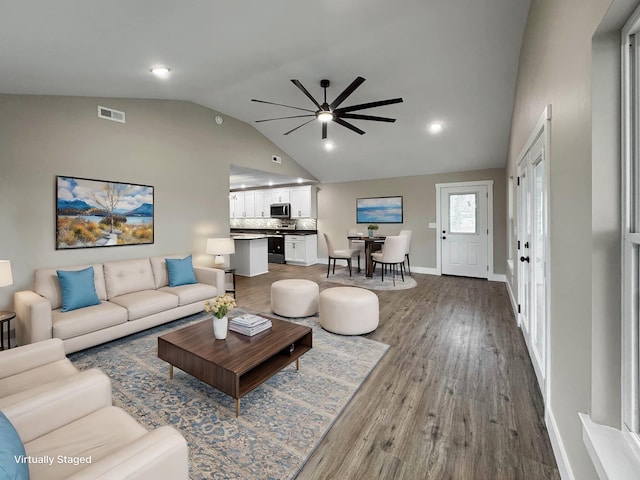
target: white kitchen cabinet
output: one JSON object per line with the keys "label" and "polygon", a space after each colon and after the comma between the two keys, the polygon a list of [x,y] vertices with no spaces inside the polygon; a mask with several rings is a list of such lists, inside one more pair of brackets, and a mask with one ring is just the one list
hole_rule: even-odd
{"label": "white kitchen cabinet", "polygon": [[317,187],[312,185],[307,185],[298,187],[252,190],[231,192],[229,196],[230,214],[230,218],[270,218],[270,205],[273,203],[291,203],[291,218],[317,218]]}
{"label": "white kitchen cabinet", "polygon": [[255,191],[243,191],[241,192],[231,192],[229,196],[230,200],[230,218],[255,218]]}
{"label": "white kitchen cabinet", "polygon": [[289,200],[291,204],[291,218],[317,218],[317,187],[310,185],[295,187],[290,188],[290,193]]}
{"label": "white kitchen cabinet", "polygon": [[279,188],[271,190],[271,203],[290,203],[290,195],[289,188]]}
{"label": "white kitchen cabinet", "polygon": [[313,265],[317,263],[317,235],[285,235],[285,261],[288,263],[303,265]]}
{"label": "white kitchen cabinet", "polygon": [[243,218],[255,218],[255,191],[244,191],[244,205]]}
{"label": "white kitchen cabinet", "polygon": [[245,206],[245,192],[231,192],[229,196],[230,210],[230,218],[244,218]]}
{"label": "white kitchen cabinet", "polygon": [[272,193],[270,189],[266,189],[262,190],[255,190],[255,218],[270,218],[270,213],[271,195]]}

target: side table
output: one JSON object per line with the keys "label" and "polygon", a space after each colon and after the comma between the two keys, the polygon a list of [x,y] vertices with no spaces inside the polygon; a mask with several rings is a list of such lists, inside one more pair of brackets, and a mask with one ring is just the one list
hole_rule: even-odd
{"label": "side table", "polygon": [[7,339],[7,349],[11,349],[10,332],[10,321],[16,317],[15,312],[7,311],[0,311],[0,350],[4,350],[4,328],[6,323]]}
{"label": "side table", "polygon": [[228,287],[226,283],[226,278],[225,281],[225,293],[232,293],[234,298],[237,299],[236,286],[236,269],[234,268],[226,268],[224,269],[225,275],[230,274],[232,278],[231,288]]}

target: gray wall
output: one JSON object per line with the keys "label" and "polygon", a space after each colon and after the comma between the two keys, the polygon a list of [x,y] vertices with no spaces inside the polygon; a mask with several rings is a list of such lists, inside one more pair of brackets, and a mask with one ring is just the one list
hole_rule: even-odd
{"label": "gray wall", "polygon": [[[592,260],[592,245],[600,239],[592,233],[592,201],[610,206],[610,200],[619,201],[618,191],[606,189],[592,189],[592,183],[596,178],[608,183],[615,182],[611,175],[594,168],[592,173],[591,100],[591,38],[611,1],[607,0],[533,0],[531,6],[521,52],[506,176],[515,176],[517,158],[537,119],[547,104],[552,104],[550,159],[550,225],[551,339],[550,354],[551,396],[549,412],[557,424],[559,436],[568,456],[575,479],[586,480],[597,477],[583,443],[578,412],[591,412],[592,371],[592,299],[598,298],[602,284],[592,285],[592,269],[594,277],[604,262]],[[516,295],[517,279],[512,278],[511,286]],[[614,269],[621,260],[613,256]],[[620,315],[613,309],[609,314]],[[609,335],[617,335],[615,328]]]}
{"label": "gray wall", "polygon": [[[194,254],[194,262],[211,265],[214,260],[204,253],[207,237],[229,234],[228,200],[229,163],[306,178],[314,178],[251,126],[227,116],[220,127],[213,121],[217,112],[189,102],[76,97],[0,95],[0,221],[3,231],[0,247],[0,259],[11,259],[14,279],[14,286],[0,288],[0,309],[12,309],[12,292],[32,288],[34,269],[39,268],[185,252]],[[72,176],[152,185],[155,189],[155,244],[146,246],[125,246],[55,251],[55,179],[56,175]],[[97,105],[107,106],[126,112],[126,125],[97,118]],[[282,156],[282,165],[272,167],[271,154]]]}
{"label": "gray wall", "polygon": [[366,234],[366,225],[356,225],[355,208],[356,198],[403,195],[403,224],[380,224],[379,234],[383,235],[396,234],[402,229],[412,230],[411,250],[410,254],[412,267],[436,268],[436,230],[428,228],[428,223],[436,221],[436,184],[443,183],[490,180],[494,180],[494,273],[503,275],[506,271],[506,201],[505,169],[500,168],[445,174],[416,176],[327,184],[320,185],[318,196],[318,256],[327,259],[327,248],[321,233],[327,233],[335,244],[335,248],[345,248],[349,245],[345,235],[349,228],[356,228]]}

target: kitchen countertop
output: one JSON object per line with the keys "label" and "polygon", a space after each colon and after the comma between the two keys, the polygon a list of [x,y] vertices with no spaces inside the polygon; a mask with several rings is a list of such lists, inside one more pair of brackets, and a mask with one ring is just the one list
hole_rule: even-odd
{"label": "kitchen countertop", "polygon": [[251,240],[262,239],[267,238],[267,235],[263,234],[257,234],[239,233],[233,234],[235,233],[231,233],[230,237],[235,240]]}
{"label": "kitchen countertop", "polygon": [[317,234],[317,230],[299,230],[277,229],[248,229],[244,228],[240,229],[236,229],[232,228],[230,231],[233,238],[236,238],[236,235],[263,235],[261,236],[278,234],[281,235],[312,235]]}

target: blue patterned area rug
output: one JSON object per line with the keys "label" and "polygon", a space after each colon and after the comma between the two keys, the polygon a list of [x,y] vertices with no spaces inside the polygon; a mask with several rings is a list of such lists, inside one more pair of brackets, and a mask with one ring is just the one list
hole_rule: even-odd
{"label": "blue patterned area rug", "polygon": [[[317,317],[289,320],[313,327],[313,348],[300,358],[300,370],[296,371],[294,362],[240,400],[240,418],[235,418],[235,400],[178,369],[174,369],[174,379],[169,381],[169,364],[157,358],[157,337],[168,332],[203,320],[207,315],[202,313],[70,355],[70,359],[81,369],[99,368],[112,379],[113,403],[124,409],[149,429],[168,424],[179,430],[188,442],[190,454],[190,475],[192,479],[289,479],[294,478],[350,400],[389,348],[388,345],[358,336],[351,337],[335,335],[325,331],[319,326]],[[237,308],[232,313],[237,315],[243,312]]]}
{"label": "blue patterned area rug", "polygon": [[330,272],[327,278],[326,271],[319,277],[327,281],[344,285],[364,288],[374,290],[404,290],[413,288],[417,286],[416,280],[411,276],[405,274],[403,281],[400,275],[396,275],[395,282],[395,286],[391,273],[385,274],[383,282],[379,266],[371,279],[365,276],[364,269],[359,273],[356,268],[352,269],[352,274],[350,277],[348,268],[341,268],[337,267],[334,274]]}

